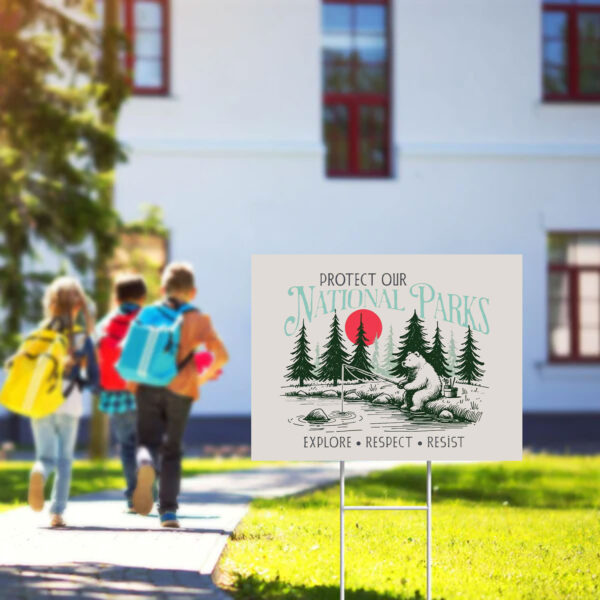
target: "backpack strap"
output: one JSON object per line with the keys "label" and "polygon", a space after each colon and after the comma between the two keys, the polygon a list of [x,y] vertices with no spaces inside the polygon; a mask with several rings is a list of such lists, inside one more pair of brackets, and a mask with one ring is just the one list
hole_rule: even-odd
{"label": "backpack strap", "polygon": [[[200,312],[199,309],[188,303],[184,303],[174,298],[166,298],[168,299],[162,304],[172,310],[175,310],[178,314],[178,319],[183,319],[184,314],[188,312]],[[192,349],[177,365],[178,371],[182,371],[193,358],[195,353]]]}

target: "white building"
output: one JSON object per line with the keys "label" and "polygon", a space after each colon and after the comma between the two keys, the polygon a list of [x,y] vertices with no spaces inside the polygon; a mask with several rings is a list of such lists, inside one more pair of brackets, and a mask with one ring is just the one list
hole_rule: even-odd
{"label": "white building", "polygon": [[172,233],[171,258],[192,260],[198,270],[200,307],[210,313],[232,356],[221,382],[207,386],[195,412],[217,414],[248,414],[250,405],[250,256],[254,253],[523,253],[524,261],[524,404],[526,411],[600,412],[600,1],[571,0],[469,0],[126,0],[127,27],[135,36],[136,95],[126,103],[118,131],[131,150],[130,161],[117,172],[117,206],[126,219],[138,217],[140,203],[161,205]]}

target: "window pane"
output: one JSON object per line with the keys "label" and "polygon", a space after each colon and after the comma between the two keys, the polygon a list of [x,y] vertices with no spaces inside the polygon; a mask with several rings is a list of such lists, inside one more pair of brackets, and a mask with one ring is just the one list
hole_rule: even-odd
{"label": "window pane", "polygon": [[566,40],[568,31],[567,26],[567,17],[566,13],[555,11],[546,11],[543,15],[543,32],[544,38],[548,38]]}
{"label": "window pane", "polygon": [[596,272],[586,272],[584,271],[579,273],[579,296],[581,300],[592,300],[596,301],[600,299],[600,274]]}
{"label": "window pane", "polygon": [[135,29],[158,29],[162,28],[162,7],[159,2],[146,0],[136,0],[134,10]]}
{"label": "window pane", "polygon": [[134,47],[136,56],[139,58],[160,58],[162,55],[162,35],[160,32],[156,33],[152,32],[138,32],[135,36],[135,42]]}
{"label": "window pane", "polygon": [[158,88],[163,85],[162,68],[162,61],[158,59],[136,58],[134,68],[134,83],[137,88]]}
{"label": "window pane", "polygon": [[569,313],[569,303],[565,300],[550,300],[550,350],[552,356],[563,357],[570,355],[571,340],[568,317]]}
{"label": "window pane", "polygon": [[349,167],[348,154],[348,110],[346,106],[342,105],[327,105],[324,110],[325,128],[324,132],[327,149],[327,169],[329,172],[334,171],[347,171]]}
{"label": "window pane", "polygon": [[386,132],[386,111],[385,107],[379,106],[360,106],[360,134],[359,157],[359,167],[362,172],[377,173],[386,171],[386,157],[387,153],[386,142],[387,137]]}
{"label": "window pane", "polygon": [[567,70],[564,68],[556,67],[549,65],[544,65],[543,82],[544,92],[547,94],[565,94],[567,90]]}
{"label": "window pane", "polygon": [[596,357],[600,355],[600,329],[581,329],[579,333],[579,351],[581,356],[586,357]]}
{"label": "window pane", "polygon": [[570,241],[568,255],[568,260],[569,264],[584,266],[600,266],[600,236],[584,235],[573,236]]}
{"label": "window pane", "polygon": [[325,61],[323,74],[324,78],[324,88],[326,92],[348,92],[352,91],[352,81],[351,76],[352,72],[351,65],[350,52],[335,52],[325,51]]}
{"label": "window pane", "polygon": [[356,5],[356,27],[357,31],[362,32],[376,33],[385,35],[386,27],[386,6],[368,5]]}
{"label": "window pane", "polygon": [[579,50],[579,61],[580,65],[579,78],[579,89],[582,94],[600,94],[600,13],[579,13],[578,18]]}
{"label": "window pane", "polygon": [[335,32],[339,33],[342,32],[349,33],[352,28],[352,9],[350,5],[338,3],[334,4],[327,3],[323,5],[322,15],[323,23],[323,28],[326,33]]}

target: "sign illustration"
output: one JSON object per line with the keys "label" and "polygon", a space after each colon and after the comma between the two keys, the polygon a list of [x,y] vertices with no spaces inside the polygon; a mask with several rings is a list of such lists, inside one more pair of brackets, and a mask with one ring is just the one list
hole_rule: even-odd
{"label": "sign illustration", "polygon": [[522,326],[522,257],[513,255],[295,256],[254,256],[252,267],[252,457],[261,460],[517,460],[522,453],[521,364]]}

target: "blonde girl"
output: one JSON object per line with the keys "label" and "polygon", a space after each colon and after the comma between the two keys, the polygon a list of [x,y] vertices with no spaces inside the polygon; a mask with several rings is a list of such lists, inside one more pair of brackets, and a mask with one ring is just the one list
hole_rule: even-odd
{"label": "blonde girl", "polygon": [[[51,473],[55,471],[50,508],[52,528],[66,525],[63,518],[69,495],[73,457],[79,421],[83,410],[82,401],[82,390],[87,387],[94,388],[98,382],[98,369],[91,334],[94,328],[94,322],[85,293],[78,280],[64,276],[54,280],[45,291],[43,302],[45,318],[44,327],[64,333],[69,341],[69,353],[63,377],[63,390],[64,402],[52,415],[31,420],[36,459],[30,475],[28,500],[32,510],[41,511],[44,505],[44,485]],[[85,326],[81,329],[75,325],[81,315]]]}

